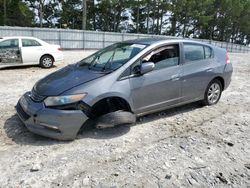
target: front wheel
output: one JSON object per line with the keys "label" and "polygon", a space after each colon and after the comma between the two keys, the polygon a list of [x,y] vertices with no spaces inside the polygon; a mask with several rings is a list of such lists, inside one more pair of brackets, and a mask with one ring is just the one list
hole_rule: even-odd
{"label": "front wheel", "polygon": [[119,110],[117,111],[108,113],[101,116],[97,118],[97,123],[96,127],[99,128],[107,128],[114,127],[119,125],[130,124],[134,124],[136,121],[136,116],[132,113],[127,111]]}
{"label": "front wheel", "polygon": [[41,67],[46,68],[51,68],[53,65],[54,61],[52,57],[48,55],[45,55],[41,58],[40,63]]}
{"label": "front wheel", "polygon": [[210,105],[208,106],[216,104],[220,99],[222,91],[222,85],[220,81],[218,80],[214,80],[210,82],[206,90],[203,102],[206,105]]}

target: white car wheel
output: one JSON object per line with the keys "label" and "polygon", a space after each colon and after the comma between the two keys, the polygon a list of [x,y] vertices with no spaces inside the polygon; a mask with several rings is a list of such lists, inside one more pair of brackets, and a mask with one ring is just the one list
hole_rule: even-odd
{"label": "white car wheel", "polygon": [[52,57],[47,55],[46,55],[42,57],[40,61],[40,65],[44,68],[51,68],[53,65],[54,61]]}

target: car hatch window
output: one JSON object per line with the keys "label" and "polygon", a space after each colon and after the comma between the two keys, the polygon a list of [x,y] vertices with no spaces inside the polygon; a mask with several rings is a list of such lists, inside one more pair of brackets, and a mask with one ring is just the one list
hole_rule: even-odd
{"label": "car hatch window", "polygon": [[205,58],[203,45],[191,44],[184,44],[184,50],[185,58],[185,62],[190,62],[194,61],[203,60]]}
{"label": "car hatch window", "polygon": [[41,45],[38,41],[31,39],[22,39],[22,46],[25,47],[37,46],[41,46]]}
{"label": "car hatch window", "polygon": [[10,39],[0,42],[0,47],[1,49],[12,48],[18,48],[19,45],[18,40],[19,39]]}
{"label": "car hatch window", "polygon": [[169,67],[178,65],[179,63],[179,45],[175,44],[177,45],[170,45],[159,48],[153,51],[145,57],[143,58],[143,62],[151,62],[155,63],[155,70],[161,69]]}

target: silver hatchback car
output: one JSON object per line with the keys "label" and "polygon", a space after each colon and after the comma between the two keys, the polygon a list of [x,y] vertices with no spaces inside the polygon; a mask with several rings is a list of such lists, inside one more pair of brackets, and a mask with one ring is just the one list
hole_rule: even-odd
{"label": "silver hatchback car", "polygon": [[219,101],[221,94],[228,86],[230,82],[233,69],[225,49],[202,43],[189,40],[183,40],[160,38],[148,38],[117,43],[107,47],[84,59],[79,62],[65,67],[47,76],[36,83],[31,92],[25,93],[20,99],[16,107],[19,116],[29,130],[40,135],[62,140],[71,140],[75,138],[79,130],[86,125],[86,120],[96,120],[106,126],[121,124],[134,123],[137,116],[139,116],[196,101],[202,101],[206,105],[214,105]]}

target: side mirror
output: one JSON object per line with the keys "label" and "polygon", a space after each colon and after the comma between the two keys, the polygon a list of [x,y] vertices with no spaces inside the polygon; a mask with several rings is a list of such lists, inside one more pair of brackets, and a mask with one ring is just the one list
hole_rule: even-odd
{"label": "side mirror", "polygon": [[141,74],[145,74],[153,70],[155,66],[156,65],[152,62],[145,62],[147,63],[142,63],[141,65],[140,72]]}

